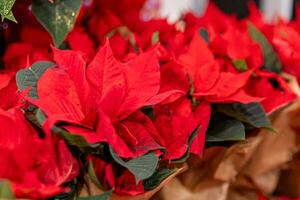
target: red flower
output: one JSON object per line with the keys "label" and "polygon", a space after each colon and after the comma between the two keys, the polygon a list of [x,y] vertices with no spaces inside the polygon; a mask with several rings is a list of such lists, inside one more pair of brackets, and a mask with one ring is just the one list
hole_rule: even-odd
{"label": "red flower", "polygon": [[[175,94],[170,97],[172,103],[160,105],[154,107],[154,117],[155,115],[154,123],[163,141],[161,142],[166,149],[166,155],[162,158],[172,160],[179,159],[189,151],[196,154],[201,155],[204,147],[205,139],[205,135],[209,122],[211,111],[210,104],[205,101],[201,101],[194,109],[192,104],[191,99],[187,98],[189,92],[191,88],[188,78],[188,74],[183,71],[182,66],[175,62],[171,61],[161,67],[161,92],[171,90],[178,90],[183,92]],[[192,142],[192,144],[189,144],[192,134],[198,127],[199,129]],[[189,145],[191,146],[189,150]]]}
{"label": "red flower", "polygon": [[137,185],[135,178],[133,174],[127,170],[125,171],[121,169],[119,167],[96,158],[91,158],[97,178],[102,183],[106,190],[111,190],[109,189],[114,188],[114,193],[116,193],[122,195],[130,195],[132,196],[144,193],[145,191],[143,184],[143,181],[140,181]]}
{"label": "red flower", "polygon": [[210,49],[217,55],[221,57],[225,60],[227,59],[232,63],[237,60],[244,60],[248,68],[252,69],[253,68],[260,68],[263,64],[263,58],[261,50],[259,44],[253,42],[249,36],[246,28],[241,28],[234,26],[229,26],[224,33],[219,33],[210,28],[209,35],[211,41],[209,45]]}
{"label": "red flower", "polygon": [[247,92],[252,95],[254,96],[263,97],[264,99],[261,103],[264,108],[265,112],[270,114],[271,113],[289,104],[294,101],[297,97],[297,96],[291,89],[285,80],[276,74],[271,72],[263,71],[256,73],[256,76],[252,77],[251,78],[247,86]]}
{"label": "red flower", "polygon": [[0,130],[0,151],[1,155],[0,178],[8,180],[12,183],[13,190],[17,198],[43,198],[50,197],[63,192],[67,192],[69,188],[63,188],[62,184],[70,181],[77,176],[79,169],[78,164],[69,151],[63,141],[57,141],[54,143],[50,138],[40,139],[34,129],[25,120],[22,112],[15,109],[8,112],[0,111],[0,121],[1,125]]}
{"label": "red flower", "polygon": [[113,147],[119,156],[128,158],[140,156],[151,150],[160,148],[157,134],[151,126],[152,121],[146,120],[146,116],[137,111],[141,108],[147,105],[152,105],[168,99],[169,96],[179,91],[170,91],[163,93],[159,93],[160,85],[160,75],[158,62],[155,50],[140,54],[126,63],[121,63],[114,58],[108,43],[103,46],[93,60],[86,68],[85,63],[81,56],[77,53],[73,51],[61,51],[54,48],[54,59],[58,65],[56,68],[48,69],[38,82],[38,100],[30,100],[44,111],[48,118],[47,126],[50,127],[58,121],[63,121],[82,126],[87,128],[81,128],[74,126],[65,126],[69,131],[84,135],[87,140],[91,143],[106,142]]}
{"label": "red flower", "polygon": [[244,88],[252,72],[252,70],[239,74],[221,71],[219,64],[214,58],[214,56],[203,40],[196,33],[186,53],[182,54],[179,58],[179,60],[192,79],[194,87],[194,91],[192,95],[198,98],[202,97],[211,102],[217,102],[230,103],[234,102],[247,103],[260,101],[263,99],[250,96],[246,94]]}
{"label": "red flower", "polygon": [[274,26],[274,32],[272,40],[272,42],[276,50],[283,65],[283,70],[288,73],[295,76],[298,80],[298,83],[300,80],[300,52],[299,54],[300,47],[300,43],[297,41],[300,36],[299,32],[292,28],[287,25],[282,25]]}
{"label": "red flower", "polygon": [[[155,120],[154,122],[160,134],[164,140],[164,146],[167,152],[163,159],[168,159],[172,160],[181,158],[188,151],[196,154],[201,155],[204,148],[205,139],[205,135],[209,122],[211,111],[210,104],[204,101],[199,104],[195,110],[192,109],[192,104],[187,98],[183,98],[173,103],[168,105],[160,106],[156,107],[155,112]],[[198,127],[199,130],[191,146],[191,149],[189,150],[189,140],[193,133]]]}
{"label": "red flower", "polygon": [[[208,48],[203,40],[196,34],[188,48],[188,51],[179,57],[182,66],[173,62],[163,65],[161,69],[162,74],[161,85],[161,90],[180,90],[183,92],[173,99],[180,99],[171,104],[160,106],[155,106],[155,124],[164,141],[167,152],[164,159],[180,159],[188,150],[193,153],[201,155],[204,147],[205,139],[205,134],[209,123],[211,112],[211,108],[210,103],[219,103],[217,102],[230,103],[235,102],[248,103],[262,100],[262,98],[257,98],[246,94],[245,89],[246,85],[253,70],[240,74],[227,72],[222,71],[218,63],[215,59],[212,53]],[[192,142],[190,150],[188,147],[193,131],[200,127],[200,131],[196,134],[195,138]],[[192,78],[192,84],[190,84],[188,77]]]}

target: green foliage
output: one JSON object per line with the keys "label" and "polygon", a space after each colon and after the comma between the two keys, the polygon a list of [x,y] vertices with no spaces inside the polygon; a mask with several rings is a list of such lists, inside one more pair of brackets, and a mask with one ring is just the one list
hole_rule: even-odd
{"label": "green foliage", "polygon": [[0,181],[0,199],[15,199],[15,197],[12,191],[11,186],[9,182],[4,180],[5,181]]}
{"label": "green foliage", "polygon": [[214,142],[235,141],[240,141],[245,140],[245,128],[243,124],[239,121],[218,113],[218,114],[213,115],[210,124],[211,125],[208,130],[206,134],[206,142]]}
{"label": "green foliage", "polygon": [[53,39],[55,46],[58,47],[60,46],[67,35],[73,28],[83,0],[56,0],[52,3],[46,0],[33,0],[32,9],[33,13],[37,19],[47,30],[51,35]]}
{"label": "green foliage", "polygon": [[263,128],[272,129],[271,124],[267,116],[266,115],[264,110],[262,106],[258,103],[253,102],[255,103],[244,104],[236,103],[219,105],[217,108],[218,111],[234,118],[244,123],[250,124],[252,126],[258,128]]}
{"label": "green foliage", "polygon": [[125,161],[118,156],[112,148],[110,148],[110,151],[113,158],[115,162],[116,162],[130,171],[135,177],[136,183],[137,183],[142,180],[144,180],[152,176],[154,173],[157,167],[159,159],[158,158],[155,153],[151,152],[134,159],[128,160],[130,161]]}
{"label": "green foliage", "polygon": [[159,32],[157,31],[153,33],[152,36],[151,40],[151,44],[157,44],[155,43],[159,42],[160,38],[159,36]]}
{"label": "green foliage", "polygon": [[38,98],[37,91],[37,83],[39,79],[46,70],[51,67],[55,65],[54,63],[50,62],[42,61],[44,62],[38,62],[34,63],[31,67],[23,69],[18,71],[16,75],[16,81],[19,91],[22,91],[28,88],[30,88],[30,90],[28,96],[32,98]]}
{"label": "green foliage", "polygon": [[156,188],[164,179],[168,177],[172,174],[176,172],[177,169],[176,168],[174,169],[162,169],[157,171],[149,178],[144,181],[144,186],[145,190],[151,190]]}
{"label": "green foliage", "polygon": [[243,59],[239,59],[237,60],[233,60],[233,64],[238,71],[243,72],[248,70],[248,67],[246,61]]}
{"label": "green foliage", "polygon": [[259,43],[263,53],[264,61],[264,69],[274,72],[278,73],[282,71],[282,66],[277,54],[272,46],[262,32],[260,32],[250,21],[248,24],[248,31],[250,35],[253,40]]}
{"label": "green foliage", "polygon": [[209,35],[208,31],[204,28],[200,28],[199,30],[199,34],[202,39],[208,44],[209,42]]}
{"label": "green foliage", "polygon": [[208,130],[206,136],[206,142],[217,142],[236,141],[240,141],[245,140],[246,136],[246,127],[255,128],[265,128],[273,131],[271,124],[263,108],[260,103],[254,102],[255,103],[244,104],[238,103],[226,104],[222,104],[216,105],[216,111],[212,116]]}
{"label": "green foliage", "polygon": [[3,19],[7,19],[12,21],[17,22],[13,14],[12,9],[15,2],[15,0],[0,0],[0,13],[2,22],[5,20]]}
{"label": "green foliage", "polygon": [[88,174],[91,180],[99,189],[104,190],[104,188],[98,179],[96,175],[92,161],[90,160],[88,164]]}
{"label": "green foliage", "polygon": [[85,138],[78,134],[74,133],[70,133],[56,126],[53,126],[51,132],[52,130],[52,133],[59,135],[61,138],[65,140],[65,141],[69,146],[78,148],[81,152],[87,152],[95,154],[102,156],[104,156],[103,150],[104,146],[103,144],[99,143],[95,144],[91,144],[87,142]]}
{"label": "green foliage", "polygon": [[45,123],[46,118],[45,114],[39,109],[37,109],[36,112],[35,116],[37,121],[41,127],[42,125],[43,127],[44,121]]}

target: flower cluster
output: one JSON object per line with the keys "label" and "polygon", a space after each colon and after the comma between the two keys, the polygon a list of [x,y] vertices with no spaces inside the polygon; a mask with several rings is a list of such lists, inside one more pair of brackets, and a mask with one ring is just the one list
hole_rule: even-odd
{"label": "flower cluster", "polygon": [[[143,0],[128,1],[110,0],[108,1],[83,1],[74,27],[60,45],[57,34],[67,26],[70,19],[62,25],[59,20],[42,23],[54,39],[54,45],[50,36],[38,21],[44,21],[39,15],[37,4],[29,7],[31,2],[15,2],[15,14],[18,24],[9,23],[9,27],[1,32],[4,53],[1,58],[0,85],[0,150],[1,157],[0,176],[0,188],[8,183],[16,197],[23,198],[73,197],[79,193],[87,176],[98,187],[99,191],[109,191],[101,195],[112,194],[121,196],[141,195],[158,187],[162,181],[182,166],[192,153],[200,157],[206,147],[244,140],[249,133],[261,128],[272,129],[268,116],[294,101],[297,97],[281,74],[285,72],[294,75],[300,80],[300,48],[297,41],[300,37],[299,20],[287,24],[281,21],[272,26],[264,24],[260,15],[254,5],[250,5],[250,16],[244,19],[240,19],[224,14],[213,4],[209,5],[203,18],[187,13],[176,24],[170,24],[164,19],[143,20]],[[64,9],[59,0],[45,3]],[[36,13],[37,21],[31,13]],[[63,20],[68,16],[60,16]]]}

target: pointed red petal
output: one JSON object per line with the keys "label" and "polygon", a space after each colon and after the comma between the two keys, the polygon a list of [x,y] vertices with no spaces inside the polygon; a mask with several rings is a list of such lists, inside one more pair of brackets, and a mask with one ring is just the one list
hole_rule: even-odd
{"label": "pointed red petal", "polygon": [[11,76],[8,74],[0,74],[0,90],[6,87],[6,85],[7,87],[11,79]]}
{"label": "pointed red petal", "polygon": [[201,154],[204,147],[205,139],[205,133],[208,126],[209,121],[210,117],[210,104],[206,102],[201,103],[198,107],[194,113],[189,99],[183,99],[175,102],[171,104],[164,106],[160,106],[156,107],[155,112],[156,117],[154,122],[159,132],[162,136],[164,140],[167,153],[164,158],[167,159],[179,159],[187,152],[188,148],[188,143],[192,133],[195,129],[200,127],[200,129],[193,141],[190,151],[197,154]]}
{"label": "pointed red petal", "polygon": [[156,150],[162,147],[156,142],[162,141],[162,139],[158,133],[151,120],[141,112],[137,112],[133,114],[128,118],[128,119],[122,122],[123,129],[118,128],[117,131],[118,135],[120,135],[127,145],[130,148],[131,152],[127,152],[127,154],[123,155],[123,157],[130,156],[131,153],[135,157],[137,157],[142,155],[152,150]]}
{"label": "pointed red petal", "polygon": [[214,57],[212,53],[208,47],[207,46],[205,42],[198,34],[196,32],[189,47],[188,48],[187,52],[183,54],[179,57],[179,61],[184,67],[191,77],[195,77],[196,73],[196,70],[205,64],[209,64],[214,63]]}
{"label": "pointed red petal", "polygon": [[161,66],[160,70],[161,74],[161,82],[160,93],[172,90],[180,90],[184,92],[184,93],[188,93],[188,92],[190,88],[190,82],[189,84],[188,74],[184,72],[183,67],[177,63],[172,61],[173,62],[170,62]]}
{"label": "pointed red petal", "polygon": [[266,98],[260,97],[258,97],[252,96],[246,93],[244,89],[240,89],[235,93],[230,96],[221,99],[219,98],[214,96],[210,96],[206,98],[209,101],[216,103],[233,103],[238,102],[244,104],[246,104],[256,102],[260,102],[264,100]]}
{"label": "pointed red petal", "polygon": [[211,104],[205,101],[204,101],[200,103],[194,112],[195,112],[195,119],[200,126],[200,129],[198,133],[194,139],[192,144],[191,147],[190,152],[201,156],[204,149],[205,141],[205,135],[208,127],[211,114]]}
{"label": "pointed red petal", "polygon": [[218,63],[216,62],[213,63],[210,63],[204,64],[200,66],[196,69],[196,73],[194,79],[193,78],[193,83],[195,88],[195,92],[206,92],[213,88],[221,77],[220,76],[221,72],[220,71],[220,67]]}
{"label": "pointed red petal", "polygon": [[[252,77],[247,87],[247,92],[251,95],[260,97],[265,99],[261,102],[261,103],[264,108],[265,112],[269,114],[287,105],[297,99],[297,96],[292,90],[285,80],[278,75],[274,73],[268,72],[264,71],[266,72],[259,72],[256,77]],[[278,84],[277,88],[271,83],[274,82]]]}
{"label": "pointed red petal", "polygon": [[29,100],[36,105],[49,116],[62,116],[59,120],[63,120],[79,122],[83,120],[85,116],[82,111],[82,107],[80,101],[74,82],[70,79],[69,75],[62,71],[58,69],[48,69],[43,75],[38,82],[37,90],[38,90],[38,100]]}
{"label": "pointed red petal", "polygon": [[161,93],[149,99],[145,104],[146,105],[155,105],[161,103],[161,104],[165,104],[173,102],[179,98],[184,96],[187,94],[181,90],[172,90],[170,91],[166,91],[168,92]]}
{"label": "pointed red petal", "polygon": [[257,97],[253,97],[247,94],[244,90],[244,88],[249,79],[251,74],[252,74],[253,70],[249,70],[249,71],[243,73],[237,74],[226,72],[222,72],[220,75],[219,79],[215,85],[211,89],[206,92],[201,92],[195,93],[194,96],[198,97],[205,96],[206,101],[215,102],[222,102],[227,103],[238,102],[242,103],[259,102],[263,100],[263,98]]}
{"label": "pointed red petal", "polygon": [[239,74],[230,73],[224,72],[221,73],[218,81],[212,90],[216,90],[216,95],[220,97],[220,98],[229,96],[236,92],[244,86],[248,82],[249,78],[252,73],[253,72],[249,70],[249,71]]}
{"label": "pointed red petal", "polygon": [[158,60],[156,56],[156,50],[152,50],[146,53],[143,53],[124,65],[123,69],[126,78],[128,91],[125,99],[120,109],[119,119],[122,119],[134,112],[138,109],[145,105],[147,101],[154,96],[159,92],[160,82],[160,76],[159,65]]}
{"label": "pointed red petal", "polygon": [[108,41],[107,41],[103,47],[98,52],[93,60],[89,65],[87,69],[87,73],[89,82],[93,85],[94,89],[100,94],[99,104],[104,111],[112,118],[116,115],[123,100],[125,93],[126,86],[125,79],[123,73],[121,69],[121,65],[114,57]]}
{"label": "pointed red petal", "polygon": [[[69,50],[61,50],[54,48],[53,47],[54,59],[58,66],[58,68],[62,69],[69,75],[69,79],[73,81],[73,83],[76,88],[77,94],[80,94],[79,98],[82,105],[87,106],[85,105],[89,105],[88,100],[90,93],[90,88],[88,83],[86,79],[86,64],[84,60],[80,54],[78,52]],[[60,80],[61,81],[64,79]]]}
{"label": "pointed red petal", "polygon": [[100,118],[99,122],[97,126],[97,134],[99,135],[100,141],[105,142],[107,142],[116,152],[120,157],[126,158],[135,157],[134,153],[132,151],[128,146],[124,140],[117,134],[114,128],[110,119],[104,113],[100,111]]}

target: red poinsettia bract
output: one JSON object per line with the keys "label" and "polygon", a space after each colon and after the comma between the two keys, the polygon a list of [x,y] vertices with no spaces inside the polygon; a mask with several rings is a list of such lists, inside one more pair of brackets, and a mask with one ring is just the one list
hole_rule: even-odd
{"label": "red poinsettia bract", "polygon": [[79,172],[79,166],[77,162],[70,153],[64,141],[60,140],[54,142],[51,138],[40,139],[37,133],[25,119],[22,112],[17,109],[13,109],[6,112],[0,109],[0,152],[1,156],[0,179],[11,181],[12,188],[17,198],[33,198],[38,199],[50,197],[63,192],[69,192],[70,189],[62,187],[64,183],[69,182],[77,176]]}
{"label": "red poinsettia bract", "polygon": [[54,48],[54,59],[57,63],[57,67],[48,69],[38,82],[38,100],[30,100],[47,114],[48,120],[44,125],[50,128],[58,121],[69,122],[64,128],[73,133],[79,134],[85,137],[88,142],[93,143],[105,142],[112,146],[119,156],[126,158],[133,158],[144,154],[149,151],[161,148],[160,143],[160,138],[150,119],[144,114],[139,109],[145,106],[156,104],[167,99],[170,95],[180,92],[175,90],[159,93],[160,83],[160,71],[155,49],[145,53],[142,53],[126,63],[121,63],[114,58],[108,42],[100,50],[94,58],[87,66],[81,55],[74,51],[62,51]]}

